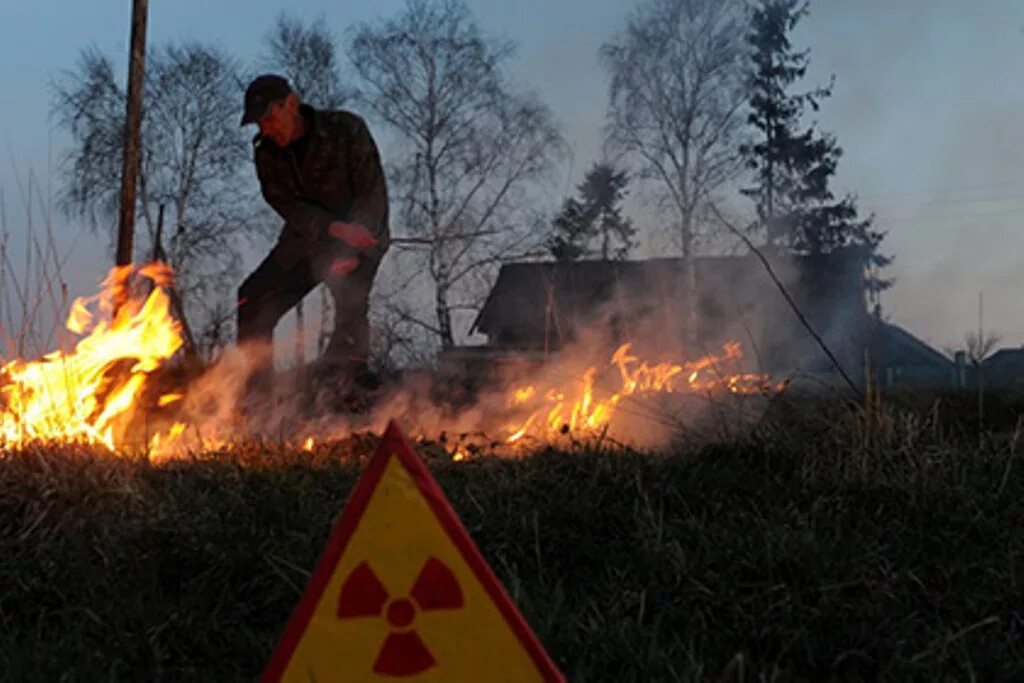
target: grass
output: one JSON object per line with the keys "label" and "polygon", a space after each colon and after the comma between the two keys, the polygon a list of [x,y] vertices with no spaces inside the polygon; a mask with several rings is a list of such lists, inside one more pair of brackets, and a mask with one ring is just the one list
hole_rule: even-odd
{"label": "grass", "polygon": [[[808,680],[1004,680],[1024,678],[1024,469],[1017,461],[1017,433],[981,440],[951,429],[932,401],[925,410],[901,410],[895,402],[865,411],[791,403],[745,440],[653,456],[621,451],[543,452],[523,461],[479,460],[460,464],[432,458],[431,467],[471,534],[556,662],[571,681]],[[0,666],[5,681],[252,681],[268,658],[322,548],[331,523],[359,474],[359,463],[253,446],[249,451],[161,467],[67,452],[35,451],[0,456]]]}

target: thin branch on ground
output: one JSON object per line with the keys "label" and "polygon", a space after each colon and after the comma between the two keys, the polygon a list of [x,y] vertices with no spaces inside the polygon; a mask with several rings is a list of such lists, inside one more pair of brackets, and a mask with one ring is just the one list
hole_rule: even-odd
{"label": "thin branch on ground", "polygon": [[864,392],[854,383],[826,343],[809,322],[795,302],[785,286],[777,276],[771,265],[763,254],[744,233],[723,216],[715,205],[711,203],[711,209],[721,223],[743,241],[750,250],[761,262],[769,276],[781,293],[803,326],[814,339],[847,384],[860,404],[864,403]]}

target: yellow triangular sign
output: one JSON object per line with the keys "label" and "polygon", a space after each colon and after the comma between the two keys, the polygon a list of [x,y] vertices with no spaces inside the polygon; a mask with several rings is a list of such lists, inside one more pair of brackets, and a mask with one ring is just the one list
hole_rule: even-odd
{"label": "yellow triangular sign", "polygon": [[395,680],[417,683],[564,682],[563,678],[476,547],[433,477],[392,422],[331,532],[324,553],[260,680],[330,683]]}

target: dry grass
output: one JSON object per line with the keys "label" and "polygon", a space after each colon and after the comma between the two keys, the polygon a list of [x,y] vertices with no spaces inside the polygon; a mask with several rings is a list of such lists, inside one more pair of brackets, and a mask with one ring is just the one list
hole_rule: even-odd
{"label": "dry grass", "polygon": [[[889,402],[865,411],[789,400],[749,439],[660,455],[615,451],[542,452],[520,462],[484,458],[463,464],[432,456],[432,468],[481,549],[571,681],[780,680],[909,680],[1018,679],[1024,675],[1024,502],[1024,481],[1013,430],[983,441],[961,432],[933,401],[921,401],[930,408],[908,412]],[[167,466],[52,449],[5,454],[0,461],[0,667],[7,681],[108,680],[252,680],[262,666],[309,575],[332,522],[358,475],[360,458],[373,448],[371,438],[357,444],[329,445],[313,456],[262,444]]]}

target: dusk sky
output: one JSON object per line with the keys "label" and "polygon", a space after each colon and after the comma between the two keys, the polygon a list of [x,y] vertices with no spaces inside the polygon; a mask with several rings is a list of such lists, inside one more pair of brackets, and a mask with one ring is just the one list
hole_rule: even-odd
{"label": "dusk sky", "polygon": [[[836,75],[836,89],[820,113],[820,127],[836,134],[845,151],[836,189],[858,193],[862,211],[876,213],[879,226],[890,231],[883,250],[897,258],[889,273],[899,281],[882,303],[892,320],[939,347],[961,345],[964,332],[977,326],[978,293],[984,291],[986,327],[1001,333],[1004,347],[1024,344],[1024,100],[1024,3],[1019,0],[980,0],[971,3],[948,0],[816,0],[793,40],[812,51],[808,85],[825,83],[831,73]],[[129,1],[66,2],[1,0],[0,29],[3,124],[0,177],[14,249],[22,249],[27,218],[18,187],[33,169],[44,189],[60,182],[54,166],[67,140],[49,123],[50,79],[74,64],[80,50],[92,44],[115,59],[119,74],[125,74],[130,6]],[[517,41],[519,48],[510,73],[521,86],[536,90],[552,109],[575,153],[570,187],[599,154],[606,99],[606,79],[597,59],[597,48],[620,28],[633,3],[623,0],[521,0],[514,2],[468,1],[484,31]],[[368,2],[235,0],[155,2],[150,2],[149,44],[185,38],[216,43],[243,61],[252,62],[280,10],[311,19],[323,15],[340,39],[354,22],[395,13],[404,3],[394,0]],[[65,252],[75,245],[66,273],[74,294],[90,293],[110,262],[104,241],[57,217],[54,224]]]}

